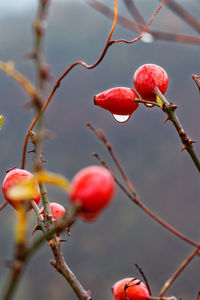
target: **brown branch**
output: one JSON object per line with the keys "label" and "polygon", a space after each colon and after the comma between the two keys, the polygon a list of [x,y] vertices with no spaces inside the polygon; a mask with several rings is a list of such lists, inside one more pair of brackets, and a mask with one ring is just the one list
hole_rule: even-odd
{"label": "brown branch", "polygon": [[73,289],[77,296],[80,300],[91,300],[91,297],[81,284],[77,279],[66,263],[61,251],[60,247],[60,243],[55,244],[57,243],[52,242],[50,245],[54,255],[55,259],[55,261],[51,261],[51,265],[67,280]]}
{"label": "brown branch", "polygon": [[[106,147],[114,162],[122,176],[130,191],[131,191],[131,195],[127,190],[117,179],[112,172],[113,176],[115,181],[123,192],[126,194],[129,199],[137,205],[147,214],[158,223],[178,237],[186,242],[191,245],[197,247],[199,246],[199,244],[190,239],[186,236],[181,233],[173,227],[160,218],[141,202],[134,189],[130,181],[123,170],[123,169],[118,160],[113,152],[113,151],[110,144],[105,137],[102,130],[97,130],[90,124],[86,124],[91,130],[105,146]],[[102,160],[98,154],[94,154],[100,162],[101,163],[106,167],[106,163]],[[108,167],[107,168],[110,170]]]}
{"label": "brown branch", "polygon": [[2,61],[0,61],[0,70],[7,74],[8,76],[12,78],[22,86],[27,93],[33,100],[33,101],[36,105],[40,105],[41,103],[41,101],[39,93],[37,90],[27,78],[15,69],[14,65],[15,64],[11,62],[5,63]]}
{"label": "brown branch", "polygon": [[32,256],[39,247],[47,240],[52,250],[55,260],[56,261],[51,261],[51,265],[66,279],[80,300],[90,300],[91,298],[88,293],[77,279],[66,263],[62,253],[60,245],[61,243],[60,239],[55,234],[61,232],[67,228],[70,228],[73,223],[75,222],[76,216],[79,210],[79,206],[73,206],[67,216],[66,214],[62,218],[58,219],[56,223],[53,227],[49,227],[48,231],[44,231],[44,235],[37,240],[32,246],[29,250],[27,254],[28,257]]}
{"label": "brown branch", "polygon": [[1,300],[10,300],[12,297],[13,296],[22,274],[24,270],[24,268],[26,261],[26,248],[25,244],[17,244],[15,250],[14,261],[12,265],[12,270],[9,276],[8,282],[5,291]]}
{"label": "brown branch", "polygon": [[140,28],[139,24],[146,25],[146,23],[143,17],[140,13],[135,4],[133,0],[124,0],[124,2],[128,10],[132,16],[138,24],[139,28]]}
{"label": "brown branch", "polygon": [[146,25],[141,33],[135,38],[131,40],[120,39],[112,41],[114,43],[121,43],[121,42],[123,43],[130,44],[134,43],[142,38],[143,34],[147,32],[152,23],[156,16],[164,5],[167,0],[162,0],[162,2],[156,10],[150,19],[150,20],[147,25]]}
{"label": "brown branch", "polygon": [[[130,41],[124,40],[111,40],[114,31],[117,23],[117,15],[118,17],[117,7],[118,1],[116,0],[115,1],[114,18],[112,27],[109,34],[106,44],[103,51],[100,56],[93,65],[89,65],[82,61],[77,61],[70,65],[66,70],[59,78],[54,86],[45,103],[41,111],[41,113],[44,113],[57,89],[58,89],[62,81],[68,74],[73,68],[79,65],[89,70],[94,68],[102,61],[111,45],[114,44],[121,42],[128,43],[133,43],[140,39],[141,39],[142,35],[146,32],[156,16],[164,4],[167,0],[163,0],[151,18],[149,22],[141,34],[140,34],[134,39]],[[22,169],[24,168],[25,164],[26,156],[26,152],[29,135],[29,133],[33,128],[37,121],[40,115],[40,113],[39,112],[35,117],[28,129],[27,133],[25,137],[23,148],[22,159]]]}
{"label": "brown branch", "polygon": [[135,264],[136,269],[137,268],[141,275],[144,280],[145,283],[149,292],[150,296],[152,296],[152,295],[149,283],[145,274],[142,268],[137,264]]}
{"label": "brown branch", "polygon": [[6,200],[0,207],[0,211],[1,211],[7,206],[8,202]]}
{"label": "brown branch", "polygon": [[175,280],[188,265],[199,252],[200,248],[200,244],[184,261],[178,268],[168,281],[166,282],[161,290],[160,295],[160,297],[162,297],[173,283]]}
{"label": "brown branch", "polygon": [[38,86],[42,91],[44,83],[48,78],[49,76],[49,69],[47,65],[45,64],[45,60],[43,50],[43,46],[45,30],[44,24],[47,16],[47,12],[50,1],[42,0],[40,0],[39,3],[38,9],[37,16],[33,23],[34,32],[35,34],[34,51],[33,56],[35,59],[37,72]]}
{"label": "brown branch", "polygon": [[[182,19],[182,20],[188,24],[199,33],[200,33],[200,24],[191,14],[186,11],[183,7],[173,0],[168,0],[166,4],[166,6]],[[162,0],[158,0],[160,1]]]}
{"label": "brown branch", "polygon": [[[151,34],[152,35],[154,39],[167,41],[169,42],[173,42],[184,43],[189,44],[200,45],[200,38],[187,35],[179,34],[168,33],[160,31],[147,29],[149,30],[147,32]],[[105,16],[112,19],[113,17],[113,13],[112,9],[111,9],[104,4],[96,0],[84,0],[87,4],[95,9],[101,13]],[[124,27],[131,31],[137,32],[138,33],[140,32],[139,28],[142,28],[143,24],[138,24],[118,14],[118,24],[119,24]]]}

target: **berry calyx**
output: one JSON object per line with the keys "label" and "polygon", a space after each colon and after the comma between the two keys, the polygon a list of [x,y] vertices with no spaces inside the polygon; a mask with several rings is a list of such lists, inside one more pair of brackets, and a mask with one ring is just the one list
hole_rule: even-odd
{"label": "berry calyx", "polygon": [[105,91],[98,94],[94,97],[94,104],[99,106],[104,109],[108,110],[110,112],[114,115],[123,116],[128,116],[130,117],[134,111],[138,108],[139,104],[138,102],[134,102],[136,98],[139,98],[136,92],[133,90],[129,88],[125,87],[117,87]]}
{"label": "berry calyx", "polygon": [[116,300],[145,300],[149,299],[150,295],[149,291],[146,285],[141,281],[135,278],[124,278],[115,283],[112,288],[112,292],[115,299]]}
{"label": "berry calyx", "polygon": [[99,166],[90,166],[85,168],[81,170],[76,174],[72,180],[71,184],[70,197],[70,201],[73,203],[79,203],[81,207],[80,206],[80,211],[79,215],[86,221],[91,221],[95,219],[99,214],[110,202],[114,193],[115,185],[113,177],[109,171],[105,167]]}
{"label": "berry calyx", "polygon": [[[17,210],[18,210],[22,207],[20,206],[26,203],[27,201],[19,199],[15,200],[14,200],[8,196],[8,193],[11,188],[20,183],[25,182],[33,178],[33,174],[23,169],[14,168],[10,170],[9,170],[6,175],[3,182],[2,187],[2,191],[6,201],[10,204]],[[26,206],[26,210],[30,210],[32,207],[30,201],[32,200],[36,202],[36,204],[39,204],[41,196],[39,186],[40,185],[36,184],[35,189],[35,195],[33,199],[30,199],[29,204],[30,205]]]}
{"label": "berry calyx", "polygon": [[156,87],[160,90],[162,94],[166,94],[165,93],[168,87],[168,76],[164,69],[161,67],[157,65],[153,64],[147,64],[140,66],[136,71],[133,78],[133,82],[136,89],[136,90],[144,100],[155,101],[156,99],[156,95],[154,91],[155,87]]}
{"label": "berry calyx", "polygon": [[[61,205],[57,203],[53,202],[52,202],[49,204],[52,216],[54,220],[56,220],[60,218],[64,215],[66,211],[64,207]],[[42,213],[44,217],[44,207],[42,207],[40,211],[40,213]]]}

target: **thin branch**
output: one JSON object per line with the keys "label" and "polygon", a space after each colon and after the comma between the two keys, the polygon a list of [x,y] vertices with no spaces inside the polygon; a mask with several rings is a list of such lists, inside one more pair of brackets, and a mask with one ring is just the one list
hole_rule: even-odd
{"label": "thin branch", "polygon": [[152,295],[149,283],[148,282],[147,278],[142,268],[137,264],[135,264],[135,266],[138,270],[143,278],[146,285],[148,289],[150,296],[152,296]]}
{"label": "thin branch", "polygon": [[[58,89],[62,81],[74,67],[80,65],[85,68],[89,70],[94,68],[102,61],[106,54],[109,47],[113,44],[120,43],[120,42],[129,43],[133,43],[140,39],[143,35],[148,29],[156,16],[159,12],[160,10],[167,0],[163,0],[153,15],[141,34],[140,34],[134,39],[130,41],[124,40],[111,40],[114,31],[117,23],[117,14],[118,16],[117,8],[118,2],[119,1],[115,0],[114,14],[114,18],[112,27],[109,34],[105,47],[103,51],[100,56],[95,63],[91,65],[87,65],[85,62],[81,61],[77,61],[70,65],[66,70],[59,78],[54,86],[47,99],[40,113],[44,113],[57,89]],[[39,112],[35,117],[28,129],[27,133],[25,137],[23,148],[22,159],[22,169],[23,169],[25,165],[27,144],[29,137],[29,133],[33,128],[37,121],[40,115]]]}
{"label": "thin branch", "polygon": [[123,43],[130,44],[134,43],[142,38],[142,37],[148,30],[156,16],[164,5],[167,0],[162,0],[162,2],[156,10],[150,19],[150,20],[147,25],[146,25],[141,33],[135,38],[131,40],[127,40],[123,39],[114,40],[113,43],[121,43],[121,42]]}
{"label": "thin branch", "polygon": [[[131,192],[131,195],[127,190],[118,180],[111,171],[115,181],[123,192],[126,194],[129,199],[137,205],[147,214],[158,223],[178,237],[186,242],[191,245],[197,247],[199,246],[199,244],[190,239],[186,236],[181,233],[173,227],[160,218],[155,214],[139,200],[139,198],[136,193],[132,185],[122,169],[122,168],[114,154],[110,145],[105,138],[105,136],[104,135],[102,139],[102,130],[98,131],[90,124],[86,124],[94,133],[106,147],[113,160],[125,181],[129,188]],[[110,170],[107,166],[106,164],[99,155],[95,153],[96,154],[93,154],[100,162],[102,164],[108,168]],[[116,163],[117,160],[117,165]]]}
{"label": "thin branch", "polygon": [[77,279],[66,263],[61,251],[60,247],[60,243],[55,244],[57,243],[52,242],[50,245],[54,255],[56,261],[51,261],[51,265],[67,280],[73,289],[77,296],[80,300],[91,300],[91,297],[81,284]]}
{"label": "thin branch", "polygon": [[[183,7],[173,0],[168,0],[166,4],[166,6],[170,9],[177,15],[185,22],[188,24],[199,33],[200,33],[200,24],[191,14],[186,11]],[[160,1],[162,0],[158,0]]]}
{"label": "thin branch", "polygon": [[173,283],[175,280],[188,265],[199,252],[200,248],[200,244],[184,261],[178,268],[168,281],[166,282],[161,290],[160,295],[160,297],[162,297]]}
{"label": "thin branch", "polygon": [[7,206],[8,202],[6,200],[0,207],[0,211],[1,211]]}
{"label": "thin branch", "polygon": [[[188,35],[178,34],[169,33],[161,31],[153,30],[148,29],[148,33],[152,35],[154,39],[167,41],[168,42],[174,42],[190,44],[196,45],[200,45],[200,38]],[[111,19],[113,18],[113,11],[109,7],[102,3],[96,0],[84,0],[87,4],[104,15],[105,16]],[[136,23],[118,14],[118,24],[119,24],[124,27],[131,31],[133,31],[139,33],[141,28],[144,29],[144,25]]]}
{"label": "thin branch", "polygon": [[12,78],[21,85],[35,103],[40,106],[41,102],[40,96],[39,93],[29,80],[23,75],[15,69],[14,65],[15,64],[11,62],[5,63],[2,61],[0,61],[0,70],[7,74],[8,76]]}
{"label": "thin branch", "polygon": [[139,24],[141,24],[145,26],[146,24],[146,23],[143,17],[140,13],[135,4],[133,0],[124,0],[124,2],[128,10],[132,16],[138,24],[139,28],[140,28]]}

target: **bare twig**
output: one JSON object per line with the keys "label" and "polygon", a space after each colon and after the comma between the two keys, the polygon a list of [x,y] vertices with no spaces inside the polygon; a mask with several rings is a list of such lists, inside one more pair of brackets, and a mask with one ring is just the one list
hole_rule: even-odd
{"label": "bare twig", "polygon": [[135,264],[135,266],[138,270],[143,278],[146,285],[148,289],[150,296],[152,296],[152,295],[149,283],[148,282],[146,275],[144,273],[143,269],[137,264]]}
{"label": "bare twig", "polygon": [[21,85],[34,102],[35,103],[38,105],[42,104],[41,103],[41,101],[39,93],[37,90],[27,78],[15,69],[14,64],[15,63],[9,62],[7,63],[0,61],[0,70],[7,74],[8,76],[12,78]]}
{"label": "bare twig", "polygon": [[134,0],[124,0],[124,2],[128,10],[132,16],[138,24],[139,28],[140,28],[139,24],[146,25],[146,23],[144,19],[137,8],[134,2]]}
{"label": "bare twig", "polygon": [[[186,11],[183,7],[173,0],[168,0],[166,4],[166,6],[170,9],[177,15],[185,22],[188,24],[199,33],[200,33],[200,24],[191,14]],[[160,1],[162,0],[158,0]]]}
{"label": "bare twig", "polygon": [[[168,41],[166,42],[171,42],[184,43],[189,44],[200,45],[200,38],[198,37],[188,35],[169,33],[161,31],[153,30],[148,29],[147,32],[151,34],[154,39]],[[102,3],[96,0],[84,0],[87,4],[104,15],[105,16],[112,19],[114,14],[112,10],[109,7]],[[140,33],[142,27],[143,30],[144,28],[143,24],[138,24],[118,14],[118,24],[128,29],[128,30]]]}
{"label": "bare twig", "polygon": [[[113,44],[119,43],[122,42],[130,44],[128,43],[133,43],[139,40],[140,40],[143,35],[148,29],[152,23],[157,14],[158,14],[160,10],[167,0],[163,0],[151,18],[149,22],[145,27],[142,33],[141,33],[134,39],[129,41],[121,39],[122,40],[111,40],[114,31],[117,23],[117,18],[118,14],[117,7],[118,2],[119,1],[115,0],[114,17],[113,24],[109,34],[108,37],[106,44],[103,51],[100,56],[93,65],[89,65],[82,61],[77,61],[70,65],[66,70],[59,78],[54,86],[45,103],[41,111],[41,113],[44,113],[57,89],[58,89],[62,81],[74,67],[80,65],[85,68],[89,70],[94,68],[102,61],[106,54],[109,47]],[[36,123],[40,115],[40,113],[39,113],[38,113],[33,120],[29,127],[24,141],[22,157],[22,167],[23,169],[25,165],[26,155],[26,150],[29,136],[29,132],[32,130]]]}
{"label": "bare twig", "polygon": [[8,202],[6,200],[0,207],[0,211],[1,211],[7,206]]}
{"label": "bare twig", "polygon": [[[115,155],[114,154],[110,144],[105,137],[102,130],[97,130],[90,124],[86,124],[95,134],[106,147],[113,160],[121,174],[123,178],[131,192],[131,194],[125,189],[123,185],[121,185],[114,175],[113,175],[116,182],[122,190],[128,197],[128,198],[136,204],[147,214],[157,222],[175,235],[189,244],[198,248],[199,244],[190,239],[189,238],[178,231],[155,214],[147,207],[140,201],[130,181],[127,177]],[[95,154],[98,160],[100,158],[100,162],[105,166],[106,166],[105,162],[102,160],[99,155]]]}
{"label": "bare twig", "polygon": [[181,273],[186,267],[193,259],[199,252],[200,248],[200,244],[184,261],[178,268],[168,281],[166,282],[161,290],[160,295],[160,297],[162,297],[173,283],[175,280]]}

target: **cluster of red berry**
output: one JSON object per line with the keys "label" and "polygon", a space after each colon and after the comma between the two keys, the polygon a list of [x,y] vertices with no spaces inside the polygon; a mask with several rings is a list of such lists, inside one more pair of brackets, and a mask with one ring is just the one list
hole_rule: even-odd
{"label": "cluster of red berry", "polygon": [[[82,219],[86,221],[92,221],[96,219],[102,211],[110,202],[114,193],[115,185],[113,177],[109,171],[105,167],[97,166],[90,166],[81,170],[76,174],[72,180],[70,193],[69,197],[71,202],[80,204],[80,212],[79,214]],[[29,180],[33,178],[33,174],[25,170],[21,169],[14,168],[8,171],[3,182],[2,189],[5,198],[7,202],[13,206],[17,211],[25,201],[20,199],[12,199],[9,194],[12,187],[18,184]],[[61,205],[57,203],[50,203],[50,207],[52,215],[55,220],[61,217],[65,214],[65,208]],[[32,200],[37,204],[39,204],[41,196],[40,191],[38,183],[35,187],[35,196]],[[28,201],[28,205],[25,207],[27,211],[31,209],[31,201]],[[44,208],[42,208],[41,213],[43,212]]]}
{"label": "cluster of red berry", "polygon": [[[107,207],[111,200],[114,193],[115,187],[113,176],[105,167],[97,166],[89,166],[79,171],[72,180],[69,198],[72,203],[80,205],[79,216],[85,221],[92,221],[96,219],[102,211]],[[127,121],[140,104],[134,100],[140,98],[135,91],[129,88],[123,87],[118,87],[110,89],[99,94],[94,97],[94,103],[99,106],[111,112],[117,121],[123,122]],[[156,102],[156,95],[154,91],[156,86],[164,95],[168,86],[168,77],[165,71],[159,66],[151,64],[141,66],[135,73],[133,80],[136,90],[144,100]],[[23,206],[27,211],[32,208],[31,201],[32,200],[38,205],[41,197],[39,185],[35,183],[35,195],[31,200],[25,202],[29,204],[24,205],[24,200],[20,199],[15,200],[11,198],[9,192],[14,185],[33,179],[33,174],[25,170],[15,168],[8,171],[2,185],[2,190],[6,201],[12,205],[17,211]],[[146,300],[151,298],[148,288],[142,281],[134,278],[125,278],[115,283],[112,290],[115,300]],[[53,219],[56,220],[62,217],[66,212],[65,208],[61,205],[57,203],[50,203],[50,207]],[[42,215],[45,209],[42,207],[40,211]]]}
{"label": "cluster of red berry", "polygon": [[[130,118],[134,111],[139,107],[139,103],[134,100],[139,99],[139,97],[133,89],[125,87],[117,87],[105,91],[99,94],[94,97],[94,104],[100,106],[100,107],[109,111],[117,121],[122,122],[126,122]],[[157,87],[163,95],[166,91],[168,86],[168,76],[164,69],[158,65],[152,64],[146,64],[139,67],[136,71],[133,77],[133,81],[136,90],[143,100],[154,102],[156,101],[155,87]],[[146,106],[154,106],[150,104],[146,104]]]}

